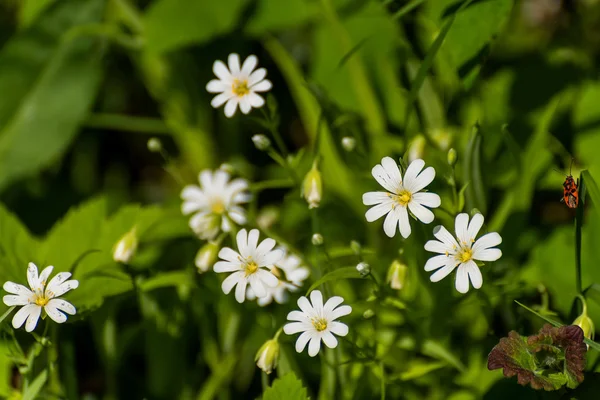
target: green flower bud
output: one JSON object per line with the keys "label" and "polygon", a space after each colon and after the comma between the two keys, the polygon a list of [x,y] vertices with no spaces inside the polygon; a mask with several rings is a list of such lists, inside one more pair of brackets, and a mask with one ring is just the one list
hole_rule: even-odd
{"label": "green flower bud", "polygon": [[370,266],[370,265],[364,262],[359,262],[361,263],[357,264],[356,269],[362,277],[365,277],[369,275],[371,271]]}
{"label": "green flower bud", "polygon": [[341,141],[342,146],[346,151],[350,152],[354,150],[356,146],[356,139],[352,137],[343,137]]}
{"label": "green flower bud", "polygon": [[208,242],[199,250],[195,258],[195,264],[198,269],[198,273],[203,273],[211,269],[215,262],[219,251],[219,247],[216,243]]}
{"label": "green flower bud", "polygon": [[147,143],[147,147],[150,152],[160,152],[162,149],[162,145],[161,141],[157,138],[153,137],[154,138],[150,138]]}
{"label": "green flower bud", "polygon": [[270,374],[277,366],[279,355],[279,345],[277,339],[272,339],[265,342],[261,347],[256,354],[255,359],[257,366],[263,371],[267,374]]}
{"label": "green flower bud", "polygon": [[131,230],[124,235],[122,237],[115,245],[113,249],[113,260],[117,262],[124,263],[128,263],[135,254],[138,246],[138,240],[135,226]]}
{"label": "green flower bud", "polygon": [[371,309],[366,309],[363,314],[363,318],[368,319],[372,318],[375,314],[373,310]]}
{"label": "green flower bud", "polygon": [[350,244],[350,247],[354,253],[358,255],[361,254],[362,248],[361,244],[357,241],[352,240]]}
{"label": "green flower bud", "polygon": [[261,151],[265,151],[269,149],[271,146],[271,142],[269,138],[263,134],[257,134],[253,136],[252,135],[252,140],[256,148]]}
{"label": "green flower bud", "polygon": [[319,171],[317,166],[317,162],[315,161],[311,169],[307,174],[304,179],[302,189],[302,195],[305,199],[309,205],[309,208],[316,208],[318,207],[322,197],[322,184],[321,175]]}
{"label": "green flower bud", "polygon": [[[582,300],[583,306],[583,310],[581,314],[573,321],[572,325],[576,325],[580,327],[583,331],[585,337],[593,341],[595,334],[595,328],[593,320],[589,316],[587,312],[587,304]],[[589,350],[589,345],[588,348]]]}
{"label": "green flower bud", "polygon": [[316,233],[312,235],[311,241],[314,246],[319,246],[323,244],[324,240],[323,236],[319,233]]}
{"label": "green flower bud", "polygon": [[407,279],[408,268],[406,264],[403,263],[398,260],[394,260],[390,266],[388,270],[387,277],[387,281],[392,289],[401,290],[405,286]]}
{"label": "green flower bud", "polygon": [[455,149],[453,148],[451,148],[448,152],[447,156],[447,160],[448,164],[452,167],[456,164],[457,160],[457,153]]}
{"label": "green flower bud", "polygon": [[235,173],[235,169],[231,164],[227,163],[222,163],[219,167],[219,169],[226,172],[230,174],[234,174]]}

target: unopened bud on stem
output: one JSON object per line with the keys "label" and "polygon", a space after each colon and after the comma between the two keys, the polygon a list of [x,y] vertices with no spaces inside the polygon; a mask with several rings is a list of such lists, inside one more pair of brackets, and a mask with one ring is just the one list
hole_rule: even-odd
{"label": "unopened bud on stem", "polygon": [[137,234],[136,231],[136,227],[133,227],[130,231],[123,235],[113,248],[113,260],[117,262],[128,263],[135,254],[138,244]]}
{"label": "unopened bud on stem", "polygon": [[279,355],[279,345],[277,339],[272,339],[265,342],[258,351],[255,357],[255,360],[258,367],[267,374],[269,374],[277,367]]}
{"label": "unopened bud on stem", "polygon": [[307,174],[304,179],[302,187],[302,194],[311,209],[319,206],[322,196],[322,184],[321,175],[319,171],[317,166],[317,162],[315,161],[311,169]]}

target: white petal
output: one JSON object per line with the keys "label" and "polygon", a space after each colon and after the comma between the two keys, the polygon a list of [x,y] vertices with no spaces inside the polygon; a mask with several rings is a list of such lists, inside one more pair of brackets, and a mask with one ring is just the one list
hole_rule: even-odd
{"label": "white petal", "polygon": [[214,272],[219,273],[224,273],[229,272],[240,271],[242,268],[240,262],[219,261],[214,264],[213,268]]}
{"label": "white petal", "polygon": [[39,309],[41,312],[41,308],[35,304],[30,304],[23,307],[17,311],[14,315],[12,320],[12,324],[13,328],[17,329],[21,327],[25,321],[29,316],[35,309]]}
{"label": "white petal", "polygon": [[239,100],[237,97],[231,97],[227,102],[225,106],[225,113],[226,117],[231,118],[235,113]]}
{"label": "white petal", "polygon": [[430,240],[426,242],[425,247],[424,245],[425,250],[436,253],[443,254],[447,253],[448,251],[452,249],[446,244],[436,240]]}
{"label": "white petal", "polygon": [[221,286],[223,291],[225,294],[229,294],[233,288],[242,278],[244,273],[243,271],[239,271],[230,275],[223,281]]}
{"label": "white petal", "polygon": [[365,217],[368,222],[372,222],[380,218],[386,214],[391,213],[392,209],[392,205],[391,201],[386,203],[382,203],[375,206],[371,208],[365,213]]}
{"label": "white petal", "polygon": [[253,85],[252,84],[251,90],[257,92],[264,92],[268,91],[272,89],[272,85],[271,81],[265,79]]}
{"label": "white petal", "polygon": [[304,349],[309,341],[313,336],[313,334],[309,332],[303,332],[298,338],[295,345],[295,350],[299,353],[301,353]]}
{"label": "white petal", "polygon": [[283,256],[283,252],[279,249],[278,249],[271,251],[261,257],[261,264],[265,266],[270,266],[275,264],[280,261]]}
{"label": "white petal", "polygon": [[[279,280],[275,275],[270,272],[263,269],[261,269],[255,273],[260,280],[267,286],[271,288],[278,286],[279,282]],[[262,296],[257,296],[260,297]]]}
{"label": "white petal", "polygon": [[213,175],[212,171],[208,170],[204,170],[200,172],[199,177],[199,181],[202,187],[202,189],[207,190],[211,190],[213,185]]}
{"label": "white petal", "polygon": [[430,276],[430,281],[433,282],[437,282],[441,280],[450,274],[455,268],[457,264],[456,262],[449,260],[447,264],[443,267],[439,269],[434,273]]}
{"label": "white petal", "polygon": [[57,286],[55,286],[50,290],[46,287],[46,296],[50,298],[58,297],[71,290],[78,288],[79,284],[78,280],[69,280],[63,283],[62,283]]}
{"label": "white petal", "polygon": [[431,183],[435,177],[435,169],[432,167],[428,167],[418,175],[414,181],[409,184],[405,177],[405,187],[410,191],[414,193],[419,191],[423,189]]}
{"label": "white petal", "polygon": [[247,238],[248,234],[246,230],[247,229],[242,229],[237,233],[236,238],[236,240],[239,252],[243,258],[247,258],[251,255],[248,248],[248,244]]}
{"label": "white petal", "polygon": [[343,305],[333,310],[328,317],[331,319],[329,320],[335,320],[343,316],[350,314],[352,311],[352,307],[348,305]]}
{"label": "white petal", "polygon": [[436,208],[440,206],[441,202],[440,196],[434,193],[428,192],[419,192],[417,193],[413,193],[412,197],[414,201],[419,203],[424,206],[431,208]]}
{"label": "white petal", "polygon": [[228,83],[232,82],[232,77],[230,72],[226,66],[222,61],[218,60],[214,62],[213,67],[213,73],[220,79]]}
{"label": "white petal", "polygon": [[22,296],[18,295],[5,295],[3,298],[4,305],[5,304],[10,307],[13,306],[24,306],[28,304],[29,304],[29,297]]}
{"label": "white petal", "polygon": [[49,317],[54,321],[58,323],[62,323],[66,322],[67,318],[67,316],[49,303],[44,307],[44,310]]}
{"label": "white petal", "polygon": [[465,268],[467,271],[471,282],[474,288],[477,289],[481,288],[483,281],[482,275],[480,270],[476,263],[472,261],[469,261],[469,262],[465,264]]}
{"label": "white petal", "polygon": [[[206,90],[210,93],[219,93],[227,91],[229,93],[231,93],[230,88],[231,88],[231,84],[217,79],[212,79],[214,80],[209,81],[206,87]],[[214,104],[213,107],[215,107]]]}
{"label": "white petal", "polygon": [[265,297],[267,294],[265,287],[262,282],[257,275],[258,274],[253,274],[248,277],[248,281],[252,290],[256,296],[257,298]]}
{"label": "white petal", "polygon": [[408,212],[405,207],[397,207],[397,210],[399,214],[399,229],[402,236],[405,239],[409,237],[411,233],[411,228],[409,220]]}
{"label": "white petal", "polygon": [[390,192],[395,193],[399,191],[400,186],[400,182],[393,181],[388,175],[382,165],[378,164],[372,168],[372,175],[381,186]]}
{"label": "white petal", "polygon": [[[52,266],[47,266],[40,274],[38,279],[39,283],[41,286],[45,286],[47,282],[48,278],[52,272],[54,267]],[[69,272],[69,276],[71,275]]]}
{"label": "white petal", "polygon": [[390,194],[387,192],[382,192],[378,191],[380,192],[368,192],[363,194],[362,200],[364,205],[373,205],[387,202],[391,202]]}
{"label": "white petal", "polygon": [[434,214],[428,209],[424,207],[415,201],[413,199],[408,205],[408,207],[412,213],[417,219],[426,224],[431,223],[434,219]]}
{"label": "white petal", "polygon": [[447,264],[449,260],[449,257],[445,255],[440,255],[429,258],[424,267],[424,270],[428,272],[431,271],[438,269]]}
{"label": "white petal", "polygon": [[37,324],[39,318],[41,314],[41,307],[37,306],[36,306],[31,309],[27,318],[27,321],[25,325],[25,330],[28,332],[32,332],[35,328]]}
{"label": "white petal", "polygon": [[240,225],[244,225],[247,221],[245,213],[245,211],[239,207],[232,207],[228,213],[228,217],[237,224]]}
{"label": "white petal", "polygon": [[245,299],[246,288],[248,283],[246,279],[241,279],[238,283],[236,287],[235,293],[235,297],[238,302],[239,303],[243,303]]}
{"label": "white petal", "polygon": [[[433,231],[434,236],[443,243],[446,247],[446,251],[454,251],[459,246],[455,239],[446,228],[440,225],[435,227]],[[431,251],[433,250],[428,250]]]}
{"label": "white petal", "polygon": [[411,188],[414,186],[417,176],[421,171],[425,165],[424,160],[420,159],[414,159],[409,165],[405,172],[404,178],[404,182],[403,186],[408,190],[412,192],[418,191]]}
{"label": "white petal", "polygon": [[330,348],[334,348],[337,346],[338,342],[334,335],[330,332],[327,332],[327,331],[323,334],[322,339],[326,346]]}
{"label": "white petal", "polygon": [[265,68],[260,68],[250,74],[248,78],[248,84],[251,89],[255,89],[252,86],[262,81],[266,77],[267,73],[267,72]]}
{"label": "white petal", "polygon": [[284,325],[283,330],[287,335],[290,335],[295,334],[301,332],[307,331],[307,324],[302,322],[294,322]]}
{"label": "white petal", "polygon": [[263,97],[253,92],[250,92],[246,97],[251,107],[258,108],[262,107],[265,103]]}
{"label": "white petal", "polygon": [[249,77],[253,70],[256,68],[258,61],[257,57],[254,55],[249,55],[245,60],[242,65],[241,72],[243,76],[245,76]]}
{"label": "white petal", "polygon": [[65,282],[70,278],[72,274],[68,272],[60,272],[53,277],[48,284],[46,288],[46,293],[50,292],[55,293],[60,285],[64,282]]}
{"label": "white petal", "polygon": [[313,308],[317,314],[318,315],[323,316],[323,297],[321,291],[317,290],[313,290],[310,294],[310,298],[311,302]]}
{"label": "white petal", "polygon": [[287,318],[288,320],[293,321],[305,322],[309,321],[309,319],[304,313],[300,311],[295,310],[288,313]]}
{"label": "white petal", "polygon": [[470,239],[468,236],[468,227],[469,217],[467,213],[461,213],[456,216],[455,223],[455,230],[456,236],[460,243],[465,244],[470,243]]}
{"label": "white petal", "polygon": [[211,105],[213,108],[217,108],[221,106],[231,99],[232,99],[236,96],[231,92],[223,92],[216,96],[211,100]]}
{"label": "white petal", "polygon": [[28,283],[30,287],[32,290],[36,290],[39,286],[38,269],[36,265],[34,263],[30,262],[28,265],[27,272],[27,277]]}
{"label": "white petal", "polygon": [[[255,245],[254,250],[255,248],[255,256],[254,256],[257,263],[260,263],[261,259],[268,253],[272,251],[276,244],[275,240],[274,240],[270,238],[266,238],[262,241],[261,241],[260,245]],[[258,232],[259,231],[255,229],[255,231],[257,231]],[[266,265],[268,264],[263,264]]]}
{"label": "white petal", "polygon": [[223,247],[219,252],[218,254],[219,258],[230,262],[239,263],[239,259],[240,255],[232,249],[228,247]]}
{"label": "white petal", "polygon": [[255,257],[256,249],[257,251],[258,242],[260,234],[258,230],[259,229],[253,229],[249,231],[247,238],[247,245],[248,249],[247,250],[249,255]]}
{"label": "white petal", "polygon": [[500,249],[492,248],[491,248],[486,249],[479,249],[473,252],[473,259],[481,261],[486,261],[490,262],[498,260],[502,255],[502,253]]}
{"label": "white petal", "polygon": [[13,282],[8,281],[4,283],[3,288],[6,292],[29,298],[33,296],[33,292],[31,290],[24,286]]}
{"label": "white petal", "polygon": [[248,114],[251,110],[252,107],[251,106],[247,96],[243,96],[245,97],[240,98],[239,103],[240,109],[243,114]]}
{"label": "white petal", "polygon": [[343,303],[344,299],[340,296],[334,296],[330,298],[329,298],[323,307],[323,313],[325,316],[329,314],[338,306],[342,303]]}
{"label": "white petal", "polygon": [[328,325],[330,331],[335,334],[339,336],[345,336],[347,335],[349,330],[347,325],[343,323],[335,321],[331,321]]}
{"label": "white petal", "polygon": [[[387,215],[384,221],[383,228],[386,235],[391,238],[395,236],[396,228],[398,225],[399,216],[398,209],[404,207],[398,207],[390,211]],[[373,208],[378,207],[377,205]]]}
{"label": "white petal", "polygon": [[390,157],[385,157],[381,160],[381,164],[391,181],[396,183],[396,187],[402,185],[402,179],[400,171],[398,166],[396,162]]}
{"label": "white petal", "polygon": [[467,231],[467,235],[469,239],[469,241],[473,241],[477,235],[479,231],[483,225],[484,221],[484,217],[479,213],[478,213],[474,215],[469,223]]}
{"label": "white petal", "polygon": [[497,232],[492,232],[482,236],[475,242],[473,246],[473,250],[476,251],[481,250],[499,245],[502,241],[501,237]]}
{"label": "white petal", "polygon": [[76,313],[76,308],[70,303],[62,299],[51,299],[48,303],[46,307],[51,306],[56,308],[66,313],[71,315],[75,315]]}
{"label": "white petal", "polygon": [[228,56],[228,64],[231,74],[234,78],[239,76],[240,74],[240,64],[239,55],[235,53],[233,53]]}
{"label": "white petal", "polygon": [[310,340],[309,344],[308,351],[309,356],[313,357],[317,355],[320,349],[320,347],[321,339],[317,336],[313,336]]}
{"label": "white petal", "polygon": [[301,296],[297,301],[297,303],[299,307],[309,318],[314,316],[314,310],[307,297],[303,296]]}
{"label": "white petal", "polygon": [[456,276],[455,285],[456,290],[461,293],[467,293],[469,289],[469,281],[468,270],[465,264],[461,263],[458,268]]}

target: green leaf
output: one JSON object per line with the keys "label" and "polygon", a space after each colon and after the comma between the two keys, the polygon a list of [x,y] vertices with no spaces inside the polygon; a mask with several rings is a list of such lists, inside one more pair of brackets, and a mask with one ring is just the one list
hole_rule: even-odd
{"label": "green leaf", "polygon": [[438,361],[434,362],[415,359],[410,362],[408,368],[400,374],[400,379],[403,381],[408,381],[412,380],[417,379],[426,375],[433,371],[446,367],[447,363],[443,361]]}
{"label": "green leaf", "polygon": [[581,173],[581,180],[585,179],[586,187],[594,203],[600,205],[600,190],[597,184],[592,176],[588,170],[583,170]]}
{"label": "green leaf", "polygon": [[395,19],[399,19],[426,1],[424,0],[412,0],[395,13],[393,14],[392,18]]}
{"label": "green leaf", "polygon": [[474,126],[466,151],[463,173],[465,181],[469,183],[466,189],[466,205],[468,210],[476,208],[484,215],[486,215],[487,205],[485,194],[485,189],[483,181],[481,160],[482,154],[482,137],[479,131],[479,126]]}
{"label": "green leaf", "polygon": [[192,44],[200,44],[228,32],[234,28],[240,13],[247,4],[248,0],[193,1],[184,0],[160,0],[152,2],[143,19],[145,29],[147,48],[151,53],[160,53],[174,50],[181,47]]}
{"label": "green leaf", "polygon": [[140,290],[145,291],[150,291],[159,288],[169,287],[188,286],[194,282],[192,277],[188,271],[174,271],[170,272],[160,273],[152,277],[141,282],[139,285]]}
{"label": "green leaf", "polygon": [[0,325],[4,319],[17,307],[15,306],[11,306],[6,312],[0,316]]}
{"label": "green leaf", "polygon": [[95,45],[95,40],[88,37],[71,37],[66,41],[64,34],[77,25],[95,22],[101,17],[104,4],[104,0],[68,0],[58,2],[44,14],[29,28],[13,37],[0,51],[0,93],[10,93],[10,96],[0,96],[0,190],[19,179],[33,175],[56,161],[64,152],[77,134],[78,128],[86,116],[95,98],[102,74],[101,55]]}
{"label": "green leaf", "polygon": [[323,284],[332,280],[343,279],[364,279],[359,273],[356,269],[356,267],[343,267],[328,273],[311,285],[307,291],[307,295],[313,290]]}
{"label": "green leaf", "polygon": [[268,388],[264,391],[262,399],[265,400],[308,400],[306,388],[302,387],[302,382],[291,372],[281,378],[279,378],[274,381],[272,386]]}
{"label": "green leaf", "polygon": [[423,354],[444,361],[450,365],[454,366],[458,371],[465,372],[465,367],[458,357],[453,354],[446,348],[438,342],[433,340],[428,339],[423,342],[422,349]]}
{"label": "green leaf", "polygon": [[259,1],[255,12],[245,29],[248,34],[256,36],[279,30],[292,28],[308,21],[318,16],[320,9],[319,5],[315,2],[308,2],[304,0],[287,0],[285,1]]}
{"label": "green leaf", "polygon": [[31,383],[25,390],[22,396],[21,400],[33,400],[37,399],[40,392],[47,380],[48,371],[45,370],[39,374]]}

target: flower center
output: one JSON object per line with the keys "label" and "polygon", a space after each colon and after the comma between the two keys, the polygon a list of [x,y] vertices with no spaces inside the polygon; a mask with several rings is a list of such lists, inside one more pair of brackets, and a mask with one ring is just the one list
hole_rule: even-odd
{"label": "flower center", "polygon": [[314,318],[313,320],[312,318],[312,323],[315,329],[319,332],[324,331],[327,327],[327,321],[323,318]]}
{"label": "flower center", "polygon": [[274,275],[279,279],[281,278],[281,271],[277,267],[273,267],[270,272]]}
{"label": "flower center", "polygon": [[457,255],[457,259],[464,263],[472,259],[473,253],[472,249],[467,248],[463,248]]}
{"label": "flower center", "polygon": [[247,80],[243,80],[235,79],[233,82],[232,86],[232,90],[235,95],[239,97],[242,97],[248,94],[250,90],[249,89]]}
{"label": "flower center", "polygon": [[37,296],[36,294],[35,304],[41,307],[43,307],[48,304],[48,303],[50,299],[43,296]]}
{"label": "flower center", "polygon": [[245,269],[246,276],[248,276],[256,272],[258,269],[259,268],[256,262],[252,261],[250,261],[246,264]]}
{"label": "flower center", "polygon": [[405,206],[411,201],[412,197],[412,193],[406,190],[402,190],[401,192],[394,196],[394,200],[399,204],[402,206]]}
{"label": "flower center", "polygon": [[222,201],[218,200],[215,200],[211,205],[211,211],[216,214],[223,214],[225,210],[225,207]]}

